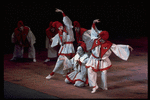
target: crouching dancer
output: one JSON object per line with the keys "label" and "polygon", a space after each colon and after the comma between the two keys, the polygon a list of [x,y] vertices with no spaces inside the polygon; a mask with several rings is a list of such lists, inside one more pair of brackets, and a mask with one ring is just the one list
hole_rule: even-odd
{"label": "crouching dancer", "polygon": [[18,58],[23,58],[24,48],[24,47],[28,47],[28,58],[33,58],[33,62],[36,62],[35,55],[35,51],[34,44],[36,41],[36,39],[34,35],[29,27],[25,26],[24,25],[22,21],[19,21],[18,23],[18,27],[16,28],[15,29],[11,37],[12,43],[16,44],[15,45],[13,54],[13,58],[11,59],[12,61],[17,59]]}
{"label": "crouching dancer", "polygon": [[98,88],[97,82],[97,72],[100,71],[101,71],[101,86],[100,86],[103,90],[107,90],[107,69],[108,69],[112,66],[109,57],[111,55],[112,51],[116,54],[115,55],[124,60],[127,60],[129,56],[130,53],[129,48],[130,48],[132,52],[133,48],[131,46],[127,45],[121,45],[123,44],[118,45],[114,44],[109,41],[108,42],[109,34],[107,31],[102,31],[97,29],[95,25],[96,21],[98,24],[99,20],[94,20],[93,23],[91,33],[91,39],[93,39],[94,40],[93,45],[91,49],[92,53],[87,63],[86,64],[86,68],[88,68],[88,76],[89,86],[94,88],[93,89],[91,92],[91,93],[95,93]]}
{"label": "crouching dancer", "polygon": [[87,68],[86,70],[85,65],[89,58],[88,53],[87,55],[86,44],[82,41],[77,42],[79,43],[79,46],[78,46],[76,55],[71,59],[70,60],[65,57],[64,58],[60,58],[60,59],[65,60],[64,63],[66,69],[69,68],[73,67],[74,71],[67,75],[66,76],[65,82],[69,84],[70,83],[74,84],[74,86],[81,87],[86,85],[84,84],[88,84],[88,83]]}

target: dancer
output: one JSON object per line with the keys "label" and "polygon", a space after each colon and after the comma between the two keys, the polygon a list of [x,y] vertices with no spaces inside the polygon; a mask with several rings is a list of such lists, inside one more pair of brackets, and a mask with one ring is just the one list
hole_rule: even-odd
{"label": "dancer", "polygon": [[76,55],[71,59],[70,60],[66,57],[62,58],[59,59],[64,60],[65,69],[72,68],[74,69],[74,71],[67,75],[66,76],[65,82],[69,84],[70,83],[74,84],[74,86],[81,87],[85,86],[85,84],[89,84],[88,83],[87,68],[86,70],[85,65],[89,58],[88,53],[87,55],[86,44],[82,41],[77,42],[79,43],[79,45],[77,49]]}
{"label": "dancer", "polygon": [[50,79],[53,75],[54,77],[54,73],[65,74],[68,72],[64,70],[63,69],[63,60],[58,59],[61,58],[65,56],[69,59],[73,57],[75,54],[74,45],[73,47],[74,36],[72,28],[73,28],[72,23],[68,16],[66,16],[62,10],[58,9],[56,9],[56,12],[61,12],[63,15],[63,22],[65,26],[63,28],[63,24],[61,24],[61,23],[57,21],[53,22],[53,27],[55,27],[55,29],[58,29],[58,34],[53,37],[52,40],[53,41],[51,47],[56,47],[54,46],[58,45],[58,42],[61,46],[60,49],[58,53],[59,56],[56,63],[55,67],[52,72],[52,73],[49,74],[46,78],[46,79]]}
{"label": "dancer", "polygon": [[23,21],[19,21],[17,25],[18,25],[17,29],[16,27],[11,37],[12,43],[16,44],[15,45],[13,55],[13,59],[12,57],[11,61],[17,60],[17,58],[23,58],[24,48],[24,47],[28,47],[28,58],[33,58],[33,62],[36,62],[35,53],[34,43],[36,43],[36,39],[30,28],[28,26],[24,26]]}
{"label": "dancer", "polygon": [[93,88],[91,92],[91,93],[95,93],[98,88],[97,82],[97,72],[100,71],[101,71],[101,86],[100,86],[103,90],[107,90],[107,69],[109,69],[112,65],[111,66],[111,61],[109,60],[109,56],[110,56],[112,51],[114,52],[116,56],[117,56],[123,60],[127,60],[129,56],[130,52],[129,49],[133,50],[133,48],[131,46],[127,45],[118,45],[114,44],[109,41],[108,42],[109,34],[107,31],[102,31],[97,29],[95,25],[95,23],[99,23],[100,21],[97,19],[93,21],[93,23],[91,33],[91,39],[93,39],[94,40],[93,45],[91,49],[92,51],[92,53],[87,63],[86,64],[86,68],[88,68],[88,74],[89,86]]}
{"label": "dancer", "polygon": [[76,36],[75,34],[77,43],[80,41],[84,41],[86,44],[87,50],[89,51],[92,45],[92,42],[90,41],[91,39],[91,30],[88,30],[84,28],[81,28],[80,23],[77,21],[75,21],[73,22],[75,31]]}
{"label": "dancer", "polygon": [[53,26],[52,28],[52,22],[53,24],[52,20],[49,24],[49,26],[46,30],[46,47],[48,50],[48,58],[43,62],[47,62],[50,61],[50,58],[54,58],[57,57],[57,50],[51,47],[52,41],[52,37],[54,37],[57,33],[57,32]]}

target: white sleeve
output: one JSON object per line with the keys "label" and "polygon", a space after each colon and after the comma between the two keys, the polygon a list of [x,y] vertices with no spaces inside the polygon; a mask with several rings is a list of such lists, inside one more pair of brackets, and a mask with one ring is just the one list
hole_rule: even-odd
{"label": "white sleeve", "polygon": [[117,56],[123,60],[128,60],[130,53],[129,49],[129,45],[120,45],[122,44],[118,45],[114,44],[111,46],[111,49],[115,54]]}
{"label": "white sleeve", "polygon": [[62,56],[65,58],[64,63],[63,61],[64,66],[63,70],[67,70],[68,69],[73,68],[72,60],[75,58],[73,58],[69,60],[66,56]]}
{"label": "white sleeve", "polygon": [[33,33],[28,26],[29,30],[27,37],[27,38],[31,46],[32,45],[35,43],[36,43],[36,39]]}
{"label": "white sleeve", "polygon": [[102,32],[102,30],[98,30],[96,26],[95,25],[95,30],[92,26],[91,31],[91,39],[93,39],[93,40],[98,38],[98,33]]}
{"label": "white sleeve", "polygon": [[85,42],[87,51],[89,51],[91,48],[93,44],[93,40],[91,38],[91,30],[88,30],[84,32],[82,36],[83,41]]}
{"label": "white sleeve", "polygon": [[58,34],[57,34],[52,38],[52,42],[51,47],[54,47],[58,45],[58,43],[61,45],[60,39]]}
{"label": "white sleeve", "polygon": [[71,40],[69,41],[74,41],[75,39],[74,38],[73,29],[72,31],[73,25],[72,27],[72,22],[68,16],[64,16],[63,18],[63,22],[66,27],[66,31],[67,31],[71,38],[70,37]]}
{"label": "white sleeve", "polygon": [[73,28],[72,23],[72,22],[68,16],[65,16],[64,15],[63,20],[64,25],[68,27],[69,28]]}

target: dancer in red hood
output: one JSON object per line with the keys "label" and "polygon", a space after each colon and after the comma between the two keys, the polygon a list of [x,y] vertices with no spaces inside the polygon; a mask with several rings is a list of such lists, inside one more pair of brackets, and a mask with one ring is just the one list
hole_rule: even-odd
{"label": "dancer in red hood", "polygon": [[58,21],[53,22],[52,26],[56,28],[54,29],[57,29],[57,33],[59,34],[57,34],[52,38],[52,42],[51,47],[55,47],[56,45],[60,44],[61,46],[58,53],[59,57],[58,58],[54,69],[46,78],[46,79],[50,79],[53,75],[54,77],[54,73],[65,74],[67,73],[67,71],[62,69],[64,68],[63,62],[65,61],[59,59],[59,58],[66,57],[69,59],[73,57],[75,55],[75,51],[74,48],[73,43],[75,39],[74,38],[73,29],[72,31],[73,25],[72,27],[72,22],[69,18],[69,17],[65,15],[63,11],[59,9],[56,9],[56,12],[61,12],[63,15],[63,20],[64,26]]}
{"label": "dancer in red hood", "polygon": [[61,58],[59,59],[64,60],[64,65],[65,67],[63,68],[67,69],[72,68],[75,70],[73,71],[67,75],[66,76],[65,82],[67,83],[71,83],[75,85],[73,86],[81,87],[86,86],[84,85],[88,84],[88,82],[87,69],[85,68],[85,64],[86,64],[89,58],[89,55],[87,53],[86,45],[83,41],[79,41],[78,43],[79,45],[77,49],[76,55],[71,59],[66,58],[68,57]]}
{"label": "dancer in red hood", "polygon": [[90,35],[91,37],[91,30],[88,30],[84,28],[81,28],[80,23],[78,21],[74,21],[73,24],[74,24],[75,34],[77,43],[78,45],[79,41],[84,41],[84,42],[87,46],[86,47],[88,51],[89,51],[92,45],[90,41],[91,40]]}
{"label": "dancer in red hood", "polygon": [[37,41],[35,41],[36,39],[34,35],[28,26],[24,26],[23,22],[21,21],[19,21],[17,25],[19,27],[15,28],[15,29],[13,33],[11,39],[12,37],[12,43],[16,44],[15,45],[14,49],[13,58],[11,59],[12,61],[17,59],[18,58],[23,58],[24,47],[28,47],[28,56],[29,58],[33,58],[33,62],[36,62],[35,56],[35,52],[34,43]]}
{"label": "dancer in red hood", "polygon": [[52,38],[57,34],[57,29],[56,31],[55,27],[52,26],[53,22],[51,21],[49,24],[49,26],[46,30],[46,47],[48,50],[48,58],[43,62],[47,62],[50,61],[50,58],[54,58],[57,57],[57,51],[55,47],[55,49],[51,47],[52,42]]}
{"label": "dancer in red hood", "polygon": [[93,23],[91,31],[91,38],[94,42],[93,41],[93,45],[91,49],[92,53],[87,63],[86,64],[86,68],[88,68],[88,74],[89,86],[94,88],[93,89],[91,92],[91,93],[95,93],[98,88],[98,86],[96,82],[97,78],[97,72],[100,71],[101,71],[101,87],[103,90],[107,90],[107,70],[112,66],[109,57],[111,54],[113,50],[114,54],[123,60],[127,60],[130,54],[129,48],[130,48],[132,52],[133,48],[131,46],[127,45],[121,45],[123,44],[117,45],[108,41],[109,35],[110,34],[106,31],[102,31],[97,29],[95,25],[95,23],[97,23],[100,21],[96,19],[96,20],[93,21]]}

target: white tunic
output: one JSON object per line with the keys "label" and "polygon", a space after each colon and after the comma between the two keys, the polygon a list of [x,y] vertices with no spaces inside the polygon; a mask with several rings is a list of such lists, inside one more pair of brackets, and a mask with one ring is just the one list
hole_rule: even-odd
{"label": "white tunic", "polygon": [[84,32],[82,36],[82,38],[84,42],[86,45],[87,52],[88,50],[89,52],[92,46],[92,42],[93,43],[91,39],[91,30],[88,30]]}
{"label": "white tunic", "polygon": [[46,35],[46,47],[48,50],[48,57],[51,58],[57,57],[57,50],[51,47],[52,42],[50,40]]}
{"label": "white tunic", "polygon": [[[98,55],[100,55],[101,51],[101,45],[97,46],[93,49],[92,48],[92,53],[86,65],[86,69],[87,68],[91,67],[94,71],[101,71],[109,69],[112,65],[111,64],[111,60],[110,62],[109,56],[111,55],[112,51],[116,54],[115,55],[124,60],[127,60],[129,56],[130,52],[129,49],[129,45],[125,45],[119,44],[121,45],[112,44],[112,45],[108,51],[103,55],[101,59],[100,58]],[[98,33],[102,32],[101,31],[100,29],[99,31],[96,27],[95,25],[95,30],[92,26],[91,31],[91,39],[93,43],[94,39],[97,39],[98,37]],[[99,58],[97,58],[93,57],[95,56]]]}
{"label": "white tunic", "polygon": [[[123,60],[127,60],[129,56],[130,52],[129,49],[129,45],[120,45],[112,44],[112,45],[109,50],[105,53],[101,59],[102,59],[101,61],[97,58],[95,58],[92,54],[90,57],[86,65],[87,68],[92,67],[93,70],[96,71],[101,71],[109,69],[112,65],[111,66],[111,62],[109,58],[109,57],[111,54],[113,50],[114,54]],[[94,55],[98,55],[100,54],[100,50],[101,46],[100,45],[96,47],[94,47],[96,48],[92,50],[92,52]]]}
{"label": "white tunic", "polygon": [[[82,84],[86,84],[87,80],[87,69],[85,68],[85,64],[86,64],[89,58],[87,57],[89,57],[88,54],[84,53],[86,54],[84,54],[81,56],[80,56],[77,54],[70,60],[65,61],[66,64],[63,65],[70,66],[72,63],[72,67],[74,67],[74,71],[67,75],[66,76],[67,80],[74,84],[75,82],[76,86],[80,86]],[[79,62],[81,63],[77,63],[77,60],[81,61]]]}
{"label": "white tunic", "polygon": [[[73,28],[72,25],[72,23],[70,19],[66,16],[64,18],[63,16],[63,21],[65,25],[67,33],[65,32],[63,32],[63,38],[62,39],[63,43],[61,42],[58,34],[57,34],[52,38],[52,42],[51,47],[55,47],[56,45],[60,44],[61,46],[59,50],[58,55],[61,55],[70,56],[75,53],[74,47],[73,44],[74,40],[74,36],[72,28]],[[68,32],[68,36],[67,34]]]}
{"label": "white tunic", "polygon": [[[61,46],[58,53],[59,57],[58,57],[54,70],[53,68],[53,72],[61,74],[65,74],[67,71],[68,70],[63,70],[64,68],[64,61],[59,59],[59,58],[68,56],[72,58],[75,54],[74,45],[73,47],[74,36],[72,28],[73,28],[71,20],[66,16],[64,18],[63,16],[63,21],[65,25],[67,33],[65,32],[63,32],[63,36],[62,38],[63,44],[61,41],[59,37],[59,34],[57,34],[52,38],[52,42],[51,47],[55,47],[56,45],[60,44]],[[67,34],[68,32],[68,36]]]}

